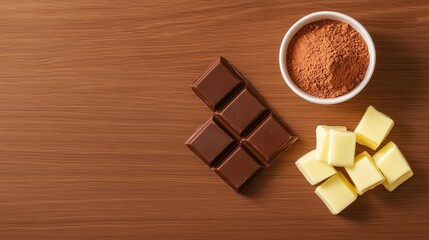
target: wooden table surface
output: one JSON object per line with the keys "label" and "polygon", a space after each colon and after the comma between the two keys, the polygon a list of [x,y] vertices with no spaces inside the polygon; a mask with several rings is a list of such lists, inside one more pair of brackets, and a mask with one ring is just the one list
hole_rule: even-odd
{"label": "wooden table surface", "polygon": [[[152,1],[28,1],[1,1],[0,20],[0,239],[347,239],[426,239],[429,232],[429,192],[429,4],[425,1],[322,1],[306,3],[302,1]],[[244,194],[238,195],[186,148],[183,142],[212,114],[188,87],[214,58],[220,55],[231,61],[300,137],[290,150],[256,180]],[[372,105],[394,118],[395,126],[388,138],[398,143],[416,175],[391,194],[380,186],[362,196],[339,216],[333,216],[314,193],[315,187],[309,185],[294,165],[295,159],[315,147],[314,131],[317,124],[336,124],[354,128],[368,105]],[[373,37],[377,52],[376,70],[371,81],[362,93],[347,103],[328,106],[315,105],[298,98],[284,83],[278,67],[278,52],[280,43],[287,29],[303,15],[322,10],[334,10],[350,15],[362,23]]]}

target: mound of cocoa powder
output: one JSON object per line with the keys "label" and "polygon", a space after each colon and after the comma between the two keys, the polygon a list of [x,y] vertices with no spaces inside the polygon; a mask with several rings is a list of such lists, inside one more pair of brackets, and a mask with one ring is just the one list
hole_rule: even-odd
{"label": "mound of cocoa powder", "polygon": [[290,41],[287,52],[287,68],[290,76],[297,86],[306,92],[314,96],[321,98],[334,98],[348,93],[362,81],[365,75],[369,62],[369,55],[366,43],[358,32],[354,28],[343,22],[332,20],[321,20],[308,24],[300,29]]}

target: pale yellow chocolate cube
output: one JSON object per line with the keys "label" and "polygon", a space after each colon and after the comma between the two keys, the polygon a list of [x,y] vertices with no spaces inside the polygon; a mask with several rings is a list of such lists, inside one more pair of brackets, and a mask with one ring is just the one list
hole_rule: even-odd
{"label": "pale yellow chocolate cube", "polygon": [[336,173],[336,172],[335,168],[331,166],[324,162],[318,161],[317,161],[315,157],[316,155],[316,150],[313,150],[303,156],[295,162],[296,165],[300,171],[311,185],[314,185],[326,179]]}
{"label": "pale yellow chocolate cube", "polygon": [[383,174],[386,180],[383,184],[388,191],[392,191],[396,188],[401,184],[413,176],[413,172],[410,167],[406,159],[399,149],[395,143],[391,142],[387,144],[375,154],[373,156],[374,161]]}
{"label": "pale yellow chocolate cube", "polygon": [[385,178],[384,177],[378,168],[375,164],[371,156],[365,151],[355,157],[354,167],[345,167],[346,172],[347,172],[354,184],[357,190],[357,193],[360,195],[384,182]]}
{"label": "pale yellow chocolate cube", "polygon": [[322,200],[329,209],[331,213],[335,215],[339,213],[347,207],[357,199],[357,193],[355,188],[344,176],[341,172],[337,172],[336,174],[332,176],[318,187],[316,188],[315,192]]}
{"label": "pale yellow chocolate cube", "polygon": [[347,166],[352,167],[354,163],[355,151],[356,141],[356,137],[354,133],[349,131],[344,131],[333,129],[329,129],[329,143],[328,160],[328,164],[332,166],[336,166],[345,167]]}
{"label": "pale yellow chocolate cube", "polygon": [[339,130],[346,131],[346,127],[340,126],[334,126],[318,125],[316,129],[316,160],[321,161],[328,162],[329,134],[329,130],[331,129],[335,129]]}
{"label": "pale yellow chocolate cube", "polygon": [[393,127],[394,122],[391,118],[375,109],[373,106],[369,106],[363,116],[361,120],[355,130],[356,135],[356,139],[359,144],[366,146],[374,150],[376,150],[382,142],[390,132]]}

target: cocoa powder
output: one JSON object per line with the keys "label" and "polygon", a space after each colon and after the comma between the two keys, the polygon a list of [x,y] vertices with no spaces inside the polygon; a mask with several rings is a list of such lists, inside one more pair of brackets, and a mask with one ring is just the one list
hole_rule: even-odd
{"label": "cocoa powder", "polygon": [[348,93],[362,81],[365,75],[369,62],[369,55],[366,43],[358,32],[354,28],[343,22],[332,20],[321,20],[308,24],[300,29],[290,41],[287,52],[287,68],[290,76],[297,86],[307,93],[320,98],[334,98]]}

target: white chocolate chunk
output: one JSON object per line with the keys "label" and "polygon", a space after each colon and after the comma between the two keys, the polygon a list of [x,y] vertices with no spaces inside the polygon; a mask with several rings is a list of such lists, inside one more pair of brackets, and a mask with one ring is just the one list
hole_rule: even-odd
{"label": "white chocolate chunk", "polygon": [[315,192],[322,200],[329,209],[331,213],[335,215],[339,213],[352,203],[357,199],[357,195],[355,187],[347,180],[341,172],[337,172],[336,174],[332,176],[318,187],[316,188]]}
{"label": "white chocolate chunk", "polygon": [[332,166],[339,166],[343,167],[347,166],[352,167],[354,163],[355,150],[356,142],[356,137],[354,133],[349,131],[344,131],[333,129],[329,129],[329,143],[328,160],[328,164]]}
{"label": "white chocolate chunk", "polygon": [[329,137],[329,130],[331,129],[335,129],[339,130],[346,131],[346,127],[340,126],[333,126],[319,125],[316,129],[316,160],[319,161],[323,161],[327,163],[328,161],[328,157]]}
{"label": "white chocolate chunk", "polygon": [[395,143],[390,142],[377,152],[377,153],[372,156],[377,166],[381,171],[385,177],[386,180],[383,184],[388,191],[392,191],[396,188],[401,184],[413,176],[413,172],[410,167],[406,159],[399,149]]}
{"label": "white chocolate chunk", "polygon": [[336,173],[336,172],[335,168],[331,166],[324,162],[318,161],[317,161],[315,157],[316,153],[316,150],[313,150],[303,156],[295,162],[296,165],[300,171],[311,185],[314,185],[326,179]]}
{"label": "white chocolate chunk", "polygon": [[373,106],[369,106],[363,116],[361,120],[355,130],[356,135],[356,139],[359,144],[363,145],[375,150],[379,147],[382,142],[390,132],[393,127],[394,122],[391,118],[375,109]]}
{"label": "white chocolate chunk", "polygon": [[345,167],[346,172],[347,172],[354,184],[357,190],[357,193],[360,195],[384,182],[385,178],[384,177],[375,164],[371,156],[365,151],[355,157],[354,167]]}

